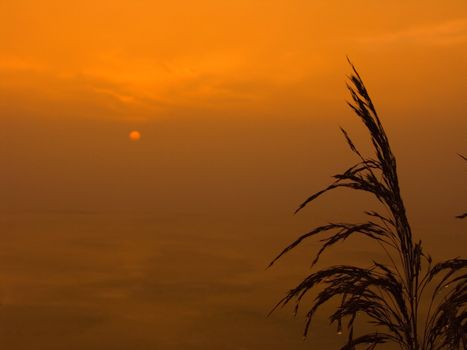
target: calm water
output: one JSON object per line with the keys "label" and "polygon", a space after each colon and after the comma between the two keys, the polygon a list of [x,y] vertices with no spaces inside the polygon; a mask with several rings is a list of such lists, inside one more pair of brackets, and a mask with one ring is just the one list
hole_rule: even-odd
{"label": "calm water", "polygon": [[300,325],[289,321],[290,312],[285,312],[266,318],[267,312],[287,288],[275,280],[288,275],[283,271],[265,271],[265,266],[274,251],[271,244],[263,245],[264,231],[258,235],[260,224],[246,223],[235,217],[214,218],[182,213],[171,216],[152,214],[110,213],[62,213],[61,212],[11,214],[2,216],[2,243],[0,249],[1,292],[0,333],[2,345],[9,349],[236,349],[306,348],[300,339]]}
{"label": "calm water", "polygon": [[[1,220],[2,243],[0,247],[0,340],[5,349],[213,349],[318,349],[335,348],[341,339],[335,335],[335,328],[329,328],[324,315],[319,316],[314,323],[311,341],[301,341],[302,318],[293,319],[290,309],[281,310],[267,319],[267,313],[278,299],[304,275],[314,244],[309,244],[271,269],[264,268],[275,252],[302,229],[309,226],[305,220],[289,217],[228,214],[222,216],[191,213],[180,213],[163,215],[155,213],[26,212],[13,214],[3,214]],[[361,260],[371,248],[354,245],[338,255],[339,259],[348,258],[354,262]],[[326,261],[332,263],[332,256]]]}

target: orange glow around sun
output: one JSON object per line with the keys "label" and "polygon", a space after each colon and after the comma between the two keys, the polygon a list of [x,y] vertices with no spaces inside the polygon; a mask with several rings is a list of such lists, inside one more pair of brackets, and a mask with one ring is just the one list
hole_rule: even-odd
{"label": "orange glow around sun", "polygon": [[129,137],[131,141],[136,141],[140,140],[141,136],[141,133],[138,131],[135,130],[130,132]]}

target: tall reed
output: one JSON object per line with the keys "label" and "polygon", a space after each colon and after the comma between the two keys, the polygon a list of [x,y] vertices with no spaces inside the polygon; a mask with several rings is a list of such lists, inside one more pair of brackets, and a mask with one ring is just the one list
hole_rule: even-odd
{"label": "tall reed", "polygon": [[[455,217],[461,219],[467,218],[467,212],[464,213],[457,216]],[[459,154],[458,153],[459,157],[461,157],[463,160],[467,161],[467,157],[463,156],[465,155]]]}
{"label": "tall reed", "polygon": [[[321,240],[322,244],[313,261],[312,266],[317,263],[322,253],[351,236],[360,235],[379,243],[390,263],[372,261],[370,267],[361,267],[346,265],[336,265],[311,273],[297,286],[288,292],[272,311],[295,300],[295,312],[297,312],[302,301],[313,290],[317,289],[317,293],[306,313],[304,336],[308,334],[313,317],[319,308],[334,298],[339,298],[339,305],[330,316],[330,323],[336,323],[339,335],[344,332],[342,325],[346,325],[347,338],[342,350],[352,350],[362,346],[367,349],[373,349],[382,344],[392,342],[407,350],[467,349],[467,260],[458,257],[434,264],[430,255],[424,252],[421,240],[415,242],[400,191],[395,157],[392,152],[388,138],[373,103],[361,78],[354,66],[349,61],[352,71],[348,85],[352,101],[347,104],[364,124],[370,135],[374,153],[374,157],[366,157],[359,151],[346,131],[341,129],[350,149],[358,159],[357,163],[340,174],[335,175],[332,184],[308,197],[298,208],[296,213],[327,192],[340,188],[346,188],[369,193],[385,208],[384,212],[373,210],[366,211],[367,219],[359,223],[336,222],[317,227],[299,237],[289,245],[271,262],[270,266],[285,254],[306,240],[315,236],[324,236]],[[356,322],[363,317],[373,325],[371,333],[355,335]]]}

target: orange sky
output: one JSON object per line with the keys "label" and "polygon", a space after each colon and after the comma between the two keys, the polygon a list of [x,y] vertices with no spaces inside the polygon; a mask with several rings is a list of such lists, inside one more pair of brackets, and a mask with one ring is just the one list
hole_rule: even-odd
{"label": "orange sky", "polygon": [[[461,0],[438,1],[257,0],[215,1],[95,0],[67,1],[1,0],[0,9],[0,221],[4,239],[0,247],[0,323],[0,342],[10,349],[121,349],[122,344],[140,344],[139,349],[198,350],[219,350],[308,349],[300,340],[300,322],[291,323],[287,312],[267,320],[263,317],[299,274],[288,263],[267,275],[263,268],[278,249],[308,227],[335,219],[335,214],[354,217],[369,205],[366,197],[357,196],[354,207],[347,192],[324,200],[300,217],[289,217],[298,203],[354,161],[337,127],[344,126],[363,150],[368,138],[346,104],[345,76],[350,72],[346,55],[357,65],[380,113],[398,160],[401,184],[416,236],[431,244],[426,250],[443,255],[465,255],[465,226],[452,218],[467,209],[466,165],[455,153],[467,154],[467,1]],[[370,248],[361,246],[346,255],[351,258],[365,256]],[[132,130],[141,131],[141,139],[134,143],[127,137]],[[259,333],[258,337],[241,326],[244,322]],[[331,344],[318,338],[317,349]]]}
{"label": "orange sky", "polygon": [[[376,2],[370,1],[170,1],[81,1],[77,2],[4,0],[1,5],[0,57],[1,93],[8,96],[8,103],[2,102],[2,109],[26,108],[24,99],[27,94],[27,107],[40,116],[85,117],[102,119],[141,120],[189,115],[194,110],[218,116],[235,112],[236,119],[245,113],[283,115],[288,104],[296,104],[309,115],[312,103],[323,100],[339,101],[345,96],[342,87],[343,76],[346,72],[345,55],[349,55],[368,76],[377,95],[402,103],[416,91],[419,96],[431,97],[435,94],[449,102],[461,99],[466,75],[467,12],[464,0],[444,2],[434,1],[415,2],[395,1]],[[444,89],[438,89],[435,82],[443,80]],[[401,75],[405,83],[397,89]]]}
{"label": "orange sky", "polygon": [[[267,165],[274,174],[280,165],[274,153],[284,154],[282,168],[289,167],[284,183],[298,181],[291,167],[303,156],[304,162],[320,162],[325,166],[328,154],[319,151],[313,159],[306,155],[326,143],[308,137],[312,132],[339,142],[338,125],[358,127],[344,102],[347,97],[344,78],[349,71],[345,56],[349,55],[362,73],[396,147],[403,149],[408,162],[419,159],[426,161],[438,153],[448,165],[445,178],[452,178],[459,170],[454,154],[465,149],[467,46],[467,6],[464,0],[446,2],[440,5],[438,1],[411,2],[335,1],[181,1],[167,2],[145,1],[6,1],[0,3],[0,116],[4,163],[9,164],[5,191],[10,200],[6,206],[39,206],[42,201],[51,200],[50,206],[59,207],[75,196],[82,198],[82,187],[96,198],[83,197],[82,206],[98,201],[105,207],[105,191],[128,193],[111,205],[150,202],[155,193],[145,189],[157,187],[158,181],[168,180],[162,189],[187,187],[195,193],[209,183],[210,166],[217,165],[219,183],[236,183],[255,187],[257,182],[243,173],[264,174]],[[141,130],[144,142],[129,147],[127,135],[133,129]],[[340,157],[346,151],[334,142],[325,149]],[[181,175],[180,171],[200,180],[182,179],[183,183],[173,183]],[[238,180],[229,166],[235,166],[243,177]],[[172,191],[171,196],[182,196],[183,191]],[[266,164],[255,162],[259,156]],[[409,174],[418,174],[407,168]]]}

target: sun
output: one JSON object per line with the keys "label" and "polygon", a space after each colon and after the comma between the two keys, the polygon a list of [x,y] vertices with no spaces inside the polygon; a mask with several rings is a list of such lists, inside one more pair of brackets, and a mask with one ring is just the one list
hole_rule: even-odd
{"label": "sun", "polygon": [[141,139],[141,133],[139,131],[135,130],[134,130],[129,133],[129,137],[131,141],[137,141]]}

